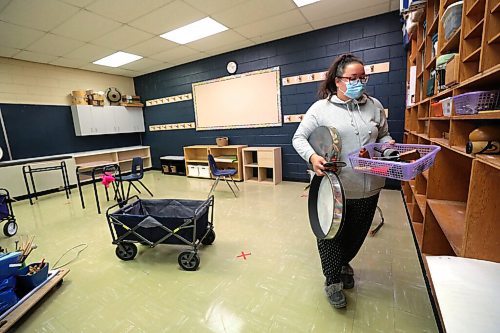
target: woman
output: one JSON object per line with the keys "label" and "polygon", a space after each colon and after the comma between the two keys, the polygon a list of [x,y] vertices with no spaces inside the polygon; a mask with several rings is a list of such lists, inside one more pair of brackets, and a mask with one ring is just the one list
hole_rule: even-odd
{"label": "woman", "polygon": [[363,61],[349,53],[337,58],[330,67],[319,91],[319,95],[322,99],[314,103],[309,109],[293,137],[293,146],[302,158],[311,163],[317,176],[323,176],[324,165],[327,161],[323,157],[316,154],[308,142],[308,137],[319,126],[335,127],[341,136],[342,148],[340,160],[346,162],[348,166],[343,168],[339,175],[344,187],[346,199],[345,225],[340,234],[334,239],[317,239],[322,268],[326,279],[325,291],[331,304],[336,308],[346,307],[346,300],[342,290],[354,287],[354,272],[349,264],[358,252],[370,228],[376,209],[380,191],[385,183],[385,178],[357,173],[353,171],[348,160],[348,154],[359,149],[364,145],[375,142],[394,143],[388,132],[387,121],[383,107],[379,101],[365,93],[365,87],[368,77],[365,73]]}

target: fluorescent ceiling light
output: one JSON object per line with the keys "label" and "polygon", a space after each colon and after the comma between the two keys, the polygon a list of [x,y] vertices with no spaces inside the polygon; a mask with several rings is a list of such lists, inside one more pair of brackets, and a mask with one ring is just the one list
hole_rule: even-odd
{"label": "fluorescent ceiling light", "polygon": [[298,7],[300,7],[314,3],[319,1],[321,0],[293,0]]}
{"label": "fluorescent ceiling light", "polygon": [[209,16],[205,18],[182,27],[160,35],[163,38],[175,42],[179,44],[186,44],[193,41],[204,38],[208,36],[213,35],[228,29],[227,27],[210,18]]}
{"label": "fluorescent ceiling light", "polygon": [[144,57],[140,56],[120,51],[103,58],[93,62],[94,64],[111,67],[119,67],[123,65],[140,59]]}

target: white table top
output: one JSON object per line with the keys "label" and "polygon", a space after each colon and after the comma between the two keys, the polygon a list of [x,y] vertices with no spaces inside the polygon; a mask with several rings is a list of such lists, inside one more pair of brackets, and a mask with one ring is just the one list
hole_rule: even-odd
{"label": "white table top", "polygon": [[444,324],[447,333],[462,333],[479,332],[484,333],[500,331],[500,263],[459,257],[439,256],[426,256],[428,266]]}

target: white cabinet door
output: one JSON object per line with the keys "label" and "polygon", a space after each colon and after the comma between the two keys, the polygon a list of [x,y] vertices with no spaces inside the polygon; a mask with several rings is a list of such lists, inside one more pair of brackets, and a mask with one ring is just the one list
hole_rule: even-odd
{"label": "white cabinet door", "polygon": [[120,133],[129,133],[134,132],[133,125],[130,119],[130,116],[128,111],[126,107],[122,106],[116,106],[114,111],[114,115],[117,127],[117,132]]}
{"label": "white cabinet door", "polygon": [[73,120],[75,131],[76,136],[83,136],[94,135],[93,119],[92,114],[92,106],[88,105],[72,105],[71,107]]}
{"label": "white cabinet door", "polygon": [[127,110],[131,124],[133,133],[134,132],[145,132],[145,128],[144,121],[143,112],[142,108],[134,107],[135,108],[129,107]]}
{"label": "white cabinet door", "polygon": [[106,106],[102,107],[92,107],[92,116],[93,126],[95,129],[94,135],[113,134],[117,132],[113,110]]}

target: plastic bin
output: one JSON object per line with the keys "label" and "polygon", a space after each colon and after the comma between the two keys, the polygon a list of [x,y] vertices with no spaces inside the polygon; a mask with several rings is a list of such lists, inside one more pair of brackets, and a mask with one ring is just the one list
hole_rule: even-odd
{"label": "plastic bin", "polygon": [[458,115],[476,114],[480,111],[488,110],[492,110],[496,108],[499,104],[500,90],[495,90],[491,91],[481,91],[466,93],[459,95],[453,97],[453,101],[455,108],[455,113]]}
{"label": "plastic bin", "polygon": [[433,103],[431,104],[430,113],[431,117],[442,117],[443,115],[443,106],[440,100],[439,102]]}
{"label": "plastic bin", "polygon": [[28,276],[29,267],[38,266],[41,264],[39,263],[34,263],[23,268],[19,271],[19,275],[17,277],[17,285],[16,290],[18,290],[18,294],[23,295],[29,292],[44,282],[48,277],[48,273],[49,265],[48,263],[44,263],[42,268],[34,274]]}
{"label": "plastic bin", "polygon": [[453,102],[453,98],[451,97],[444,99],[441,102],[442,106],[442,110],[443,116],[450,117],[452,113]]}
{"label": "plastic bin", "polygon": [[188,165],[188,175],[194,177],[198,177],[199,175],[199,170],[198,165]]}
{"label": "plastic bin", "polygon": [[198,166],[199,177],[206,178],[210,178],[210,171],[209,166],[205,166],[202,165]]}
{"label": "plastic bin", "polygon": [[450,38],[457,29],[461,26],[462,16],[463,1],[459,1],[447,7],[443,15],[443,25],[445,34],[444,35],[446,42]]}
{"label": "plastic bin", "polygon": [[2,314],[17,303],[18,302],[18,298],[16,294],[13,289],[7,289],[7,290],[0,292],[0,314]]}
{"label": "plastic bin", "polygon": [[13,275],[17,275],[19,268],[18,266],[12,267],[10,267],[11,265],[19,263],[20,258],[21,254],[20,252],[11,252],[0,257],[0,279],[4,279]]}

